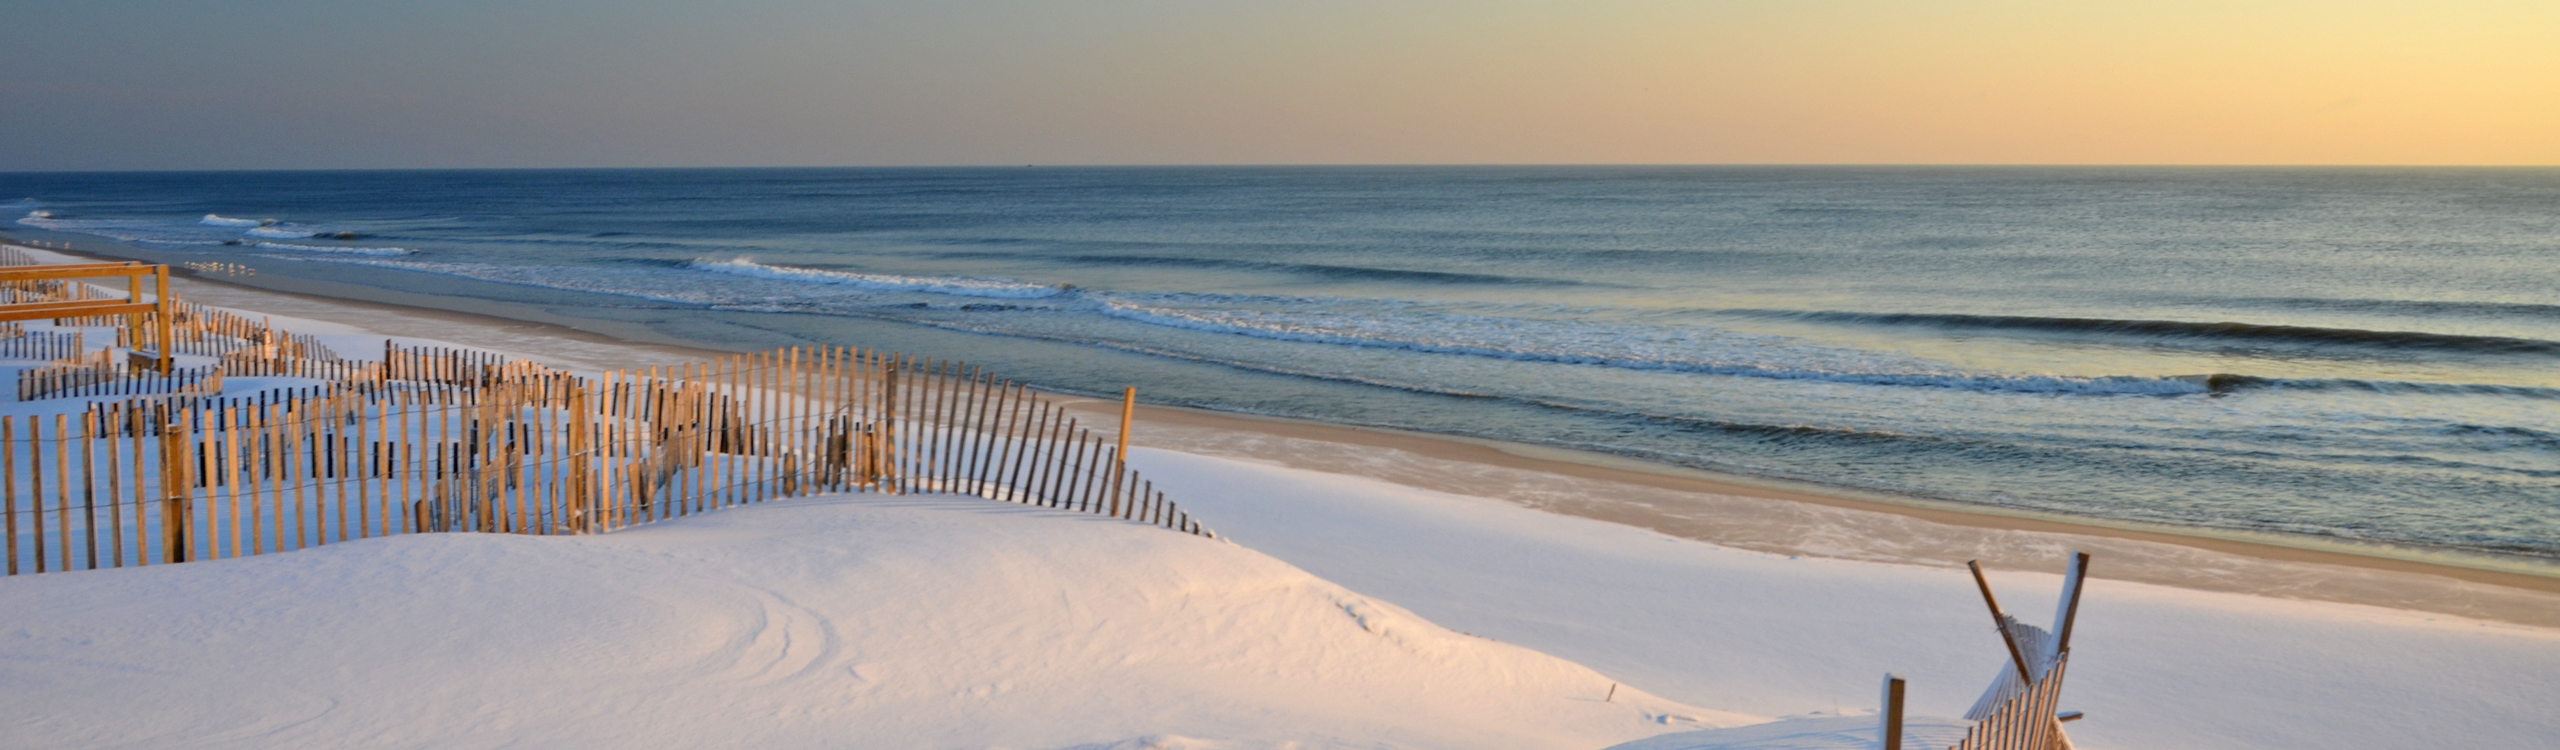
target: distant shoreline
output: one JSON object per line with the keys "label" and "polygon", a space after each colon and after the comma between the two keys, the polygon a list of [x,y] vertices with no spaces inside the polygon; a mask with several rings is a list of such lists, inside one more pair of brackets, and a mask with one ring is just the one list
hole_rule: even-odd
{"label": "distant shoreline", "polygon": [[[1498,441],[1190,408],[1141,404],[1139,443],[1161,428],[1185,429],[1197,441],[1178,450],[1218,453],[1221,443],[1252,443],[1244,434],[1333,445],[1318,452],[1387,450],[1438,461],[1440,474],[1379,477],[1433,489],[1452,489],[1449,464],[1495,467],[1619,489],[1634,488],[1722,502],[1693,509],[1606,502],[1529,503],[1542,510],[1610,521],[1721,545],[1766,552],[1947,565],[1978,557],[1994,567],[2042,569],[2041,558],[2060,559],[2060,544],[2113,542],[2154,549],[2116,550],[2094,576],[2206,590],[2369,604],[2560,628],[2560,567],[2525,558],[2375,545],[2276,534],[2226,532],[2012,511],[1727,475],[1596,453]],[[574,366],[608,369],[692,361],[721,353],[630,326],[552,316],[522,305],[475,303],[484,312],[443,305],[432,295],[366,289],[379,300],[337,296],[334,283],[298,281],[276,290],[176,268],[188,282],[226,293],[196,296],[198,302],[349,323],[385,333],[522,353],[530,341],[550,338],[577,346],[544,348],[538,355]],[[1342,473],[1341,463],[1285,451],[1226,449],[1232,455]],[[1851,548],[1805,540],[1806,535],[1835,534],[1853,528],[1866,540]],[[1116,405],[1069,398],[1069,406],[1086,405],[1098,424],[1117,423]],[[68,253],[123,260],[103,243],[76,240]],[[2218,558],[2191,560],[2181,550]],[[2233,560],[2257,562],[2234,572]]]}

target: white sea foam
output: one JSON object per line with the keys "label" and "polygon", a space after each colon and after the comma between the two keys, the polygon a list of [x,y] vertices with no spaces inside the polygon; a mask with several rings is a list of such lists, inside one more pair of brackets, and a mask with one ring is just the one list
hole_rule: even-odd
{"label": "white sea foam", "polygon": [[200,219],[199,223],[208,226],[235,227],[258,227],[272,222],[253,219],[231,218],[209,213]]}
{"label": "white sea foam", "polygon": [[762,264],[743,258],[723,261],[697,260],[690,262],[689,267],[699,270],[772,280],[839,285],[882,291],[904,291],[991,298],[1028,299],[1055,297],[1065,292],[1062,287],[1033,284],[1001,279],[936,276],[912,276],[800,268]]}
{"label": "white sea foam", "polygon": [[258,226],[245,232],[245,236],[274,239],[305,239],[317,236],[318,232],[303,228],[291,228],[269,225],[271,226]]}
{"label": "white sea foam", "polygon": [[262,249],[378,256],[396,256],[416,253],[413,249],[394,247],[358,247],[318,246],[273,242],[257,242],[252,245]]}

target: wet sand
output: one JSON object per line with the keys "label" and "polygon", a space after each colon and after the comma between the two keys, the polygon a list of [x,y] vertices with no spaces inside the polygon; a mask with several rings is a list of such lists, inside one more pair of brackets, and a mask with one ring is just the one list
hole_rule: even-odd
{"label": "wet sand", "polygon": [[[2093,577],[2265,596],[2355,603],[2546,627],[2560,627],[2560,567],[2546,563],[2255,534],[2119,525],[1781,484],[1564,449],[1142,404],[1134,444],[1368,477],[1428,489],[1505,500],[1541,510],[1626,524],[1719,545],[1774,553],[1932,566],[1960,566],[1969,559],[2001,569],[2059,570],[2070,549],[2094,553]],[[351,325],[393,336],[433,339],[594,371],[704,360],[721,352],[678,344],[651,333],[500,304],[474,305],[498,314],[459,311],[457,302],[428,296],[313,283],[290,292],[242,286],[216,277],[183,272],[176,291],[194,302]],[[1064,396],[1083,422],[1098,431],[1117,429],[1118,404]],[[328,296],[334,292],[396,301],[360,301]]]}

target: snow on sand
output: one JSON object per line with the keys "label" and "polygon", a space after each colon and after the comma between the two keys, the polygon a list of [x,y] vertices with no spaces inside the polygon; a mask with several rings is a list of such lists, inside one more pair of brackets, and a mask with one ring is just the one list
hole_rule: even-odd
{"label": "snow on sand", "polygon": [[[1923,716],[1959,715],[2007,662],[1969,575],[1958,569],[1775,555],[1714,546],[1628,526],[1535,511],[1511,503],[1255,462],[1139,448],[1131,462],[1225,535],[1358,591],[1396,602],[1444,625],[1553,653],[1682,702],[1765,715],[1872,712],[1884,671],[1910,678],[1910,711]],[[2069,731],[2083,748],[2277,748],[2560,747],[2560,631],[2375,607],[2194,591],[2103,579],[2107,559],[2100,557],[2079,614],[2062,708],[2089,713]],[[1854,748],[1861,720],[1819,719],[1641,743],[1633,748]],[[2061,584],[2059,570],[1992,572],[2003,606],[2032,624],[2045,625]]]}
{"label": "snow on sand", "polygon": [[1755,718],[1681,706],[1624,686],[1606,703],[1612,678],[1542,653],[1450,631],[1240,546],[1127,523],[950,496],[844,495],[736,509],[598,537],[421,534],[245,559],[0,579],[0,704],[10,707],[0,744],[11,747],[1020,747],[1599,747],[1669,731],[1746,723]]}

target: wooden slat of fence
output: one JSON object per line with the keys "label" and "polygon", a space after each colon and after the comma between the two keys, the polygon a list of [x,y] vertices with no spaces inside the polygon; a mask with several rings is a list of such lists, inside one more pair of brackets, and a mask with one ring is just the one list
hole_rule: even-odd
{"label": "wooden slat of fence", "polygon": [[925,375],[930,359],[894,354],[899,363],[895,371],[898,375],[899,429],[897,437],[898,475],[901,491],[911,493],[923,491],[922,476],[930,424],[925,398],[929,391],[929,378]]}
{"label": "wooden slat of fence", "polygon": [[1018,503],[1029,504],[1028,486],[1023,479],[1026,474],[1026,468],[1035,458],[1035,441],[1045,426],[1045,414],[1026,384],[1016,386],[1014,413],[1018,431],[1008,442],[1009,451],[1004,473],[1000,474],[997,483]]}
{"label": "wooden slat of fence", "polygon": [[928,421],[935,431],[927,433],[926,439],[930,444],[928,463],[921,472],[924,480],[936,484],[935,491],[946,489],[947,472],[939,468],[948,463],[951,442],[956,436],[956,420],[952,417],[958,395],[957,364],[945,358],[934,368],[931,379],[935,400],[930,407]]}
{"label": "wooden slat of fence", "polygon": [[[147,500],[143,427],[143,413],[138,402],[127,402],[120,414],[122,423],[116,436],[125,438],[122,442],[130,457],[131,507],[133,526],[133,557],[135,566],[147,565],[149,558],[149,536],[145,511]],[[127,557],[123,550],[123,536],[119,533],[117,559],[119,567]],[[118,441],[110,439],[110,453],[116,449]],[[124,493],[118,492],[118,505],[122,504]]]}
{"label": "wooden slat of fence", "polygon": [[954,407],[946,413],[946,436],[939,473],[945,492],[959,491],[965,484],[965,471],[972,445],[979,438],[974,421],[984,394],[980,392],[979,372],[976,367],[963,364],[952,369],[952,387],[957,395]]}
{"label": "wooden slat of fence", "polygon": [[1024,428],[1012,446],[1011,469],[1000,483],[1013,495],[1015,503],[1037,504],[1036,490],[1040,455],[1044,446],[1043,437],[1049,429],[1048,422],[1051,414],[1027,389],[1020,400],[1020,414]]}
{"label": "wooden slat of fence", "polygon": [[1082,510],[1085,497],[1085,488],[1090,485],[1091,467],[1087,454],[1092,442],[1087,430],[1079,427],[1072,431],[1073,456],[1066,466],[1067,476],[1062,493],[1065,507],[1071,510]]}
{"label": "wooden slat of fence", "polygon": [[779,430],[786,429],[777,416],[780,412],[780,381],[783,365],[780,358],[769,351],[748,360],[756,365],[747,379],[754,389],[749,398],[750,406],[743,420],[744,455],[731,460],[745,459],[748,465],[741,468],[742,474],[751,478],[750,492],[739,495],[740,502],[762,502],[770,498],[778,479],[774,442]]}
{"label": "wooden slat of fence", "polygon": [[1008,381],[1005,388],[1000,391],[1003,395],[997,413],[1003,431],[996,444],[990,447],[991,455],[986,464],[979,468],[979,483],[983,490],[1000,493],[999,499],[1017,501],[1005,479],[1014,459],[1014,448],[1023,429],[1027,409],[1021,396],[1022,386]]}
{"label": "wooden slat of fence", "polygon": [[773,376],[778,372],[776,360],[767,353],[740,358],[739,383],[746,391],[734,400],[740,405],[722,409],[724,419],[743,423],[724,433],[739,440],[729,459],[733,466],[733,475],[744,484],[735,491],[723,493],[723,499],[735,503],[757,502],[764,500],[771,476],[771,466],[768,461],[769,431],[778,427],[772,423],[775,406]]}
{"label": "wooden slat of fence", "polygon": [[192,499],[195,473],[190,471],[199,422],[193,419],[190,412],[170,406],[159,410],[162,420],[159,437],[159,488],[161,529],[161,555],[164,563],[180,563],[195,559],[191,545],[201,545],[201,535],[196,532]]}
{"label": "wooden slat of fence", "polygon": [[[302,467],[302,450],[308,442],[304,435],[305,426],[301,400],[279,404],[275,463],[277,468],[278,537],[284,536],[282,509],[285,483],[292,486],[292,549],[299,550],[305,548],[309,531],[308,501]],[[278,545],[279,552],[285,547],[280,538]]]}
{"label": "wooden slat of fence", "polygon": [[398,528],[415,532],[428,531],[414,503],[425,497],[424,489],[428,456],[419,435],[428,429],[427,397],[432,391],[420,389],[400,392],[401,408],[397,409],[398,424],[386,447],[392,464],[385,485],[398,490],[395,494],[386,490],[386,515],[396,515]]}
{"label": "wooden slat of fence", "polygon": [[1053,445],[1047,479],[1043,482],[1041,495],[1045,499],[1044,506],[1054,508],[1061,507],[1066,497],[1064,489],[1067,485],[1075,447],[1073,437],[1080,428],[1078,420],[1066,414],[1064,408],[1053,406],[1061,416],[1052,439]]}
{"label": "wooden slat of fence", "polygon": [[70,486],[66,440],[67,424],[67,415],[56,414],[52,437],[54,462],[55,490],[56,498],[54,504],[58,533],[54,547],[60,558],[60,570],[69,571],[73,569],[71,562],[71,537],[69,525]]}
{"label": "wooden slat of fence", "polygon": [[[349,395],[338,398],[329,410],[329,437],[330,459],[328,464],[334,486],[336,503],[337,540],[342,542],[352,540],[351,531],[359,535],[363,527],[362,500],[350,503],[349,487],[353,464],[351,452],[360,439],[351,435],[349,428],[362,423],[362,419],[353,408],[358,403]],[[357,515],[351,519],[351,511]]]}
{"label": "wooden slat of fence", "polygon": [[713,488],[715,475],[708,452],[711,436],[707,428],[713,423],[715,405],[709,382],[714,365],[706,363],[687,368],[688,377],[676,384],[684,396],[685,440],[683,456],[691,471],[691,494],[684,506],[687,516],[704,512]]}
{"label": "wooden slat of fence", "polygon": [[1054,508],[1056,498],[1055,485],[1058,467],[1063,461],[1064,439],[1069,422],[1064,412],[1043,400],[1039,405],[1043,413],[1046,428],[1036,444],[1038,448],[1033,456],[1032,479],[1029,487],[1025,488],[1033,504]]}
{"label": "wooden slat of fence", "polygon": [[[7,571],[9,575],[18,575],[20,566],[19,522],[15,428],[16,419],[0,416],[0,515],[5,515],[7,542]],[[36,527],[41,538],[40,522]]]}
{"label": "wooden slat of fence", "polygon": [[[262,403],[252,409],[249,454],[244,462],[249,474],[246,489],[251,495],[250,549],[248,554],[255,555],[282,549],[284,524],[286,513],[278,474],[282,433],[278,405]],[[272,503],[266,501],[269,496],[273,497]]]}
{"label": "wooden slat of fence", "polygon": [[938,491],[949,492],[958,488],[958,472],[964,462],[965,447],[972,434],[968,430],[968,417],[976,399],[975,373],[961,363],[954,362],[947,371],[946,386],[953,395],[951,404],[945,409],[943,417],[944,431],[936,475],[941,485]]}
{"label": "wooden slat of fence", "polygon": [[[205,545],[208,559],[219,559],[237,556],[237,533],[241,510],[236,490],[237,450],[236,415],[232,406],[225,405],[201,415],[213,423],[205,426],[211,429],[197,455],[203,465],[201,474],[207,481],[207,504],[209,544]],[[232,535],[232,554],[225,556],[223,539]],[[224,524],[221,512],[225,507],[230,510],[230,523]]]}
{"label": "wooden slat of fence", "polygon": [[[119,454],[121,430],[107,421],[108,415],[94,411],[85,414],[86,429],[89,433],[89,452],[103,447],[104,457],[105,510],[107,518],[107,531],[109,567],[120,568],[124,566],[125,551],[124,545],[122,461]],[[96,530],[93,519],[92,523],[93,551],[94,555]],[[98,567],[93,561],[91,568]]]}
{"label": "wooden slat of fence", "polygon": [[[387,512],[376,505],[378,496],[387,498],[387,486],[382,485],[388,462],[384,442],[388,440],[387,421],[397,394],[386,390],[372,403],[359,402],[355,405],[352,467],[350,472],[355,473],[357,519],[356,524],[358,539],[389,535]],[[378,493],[373,490],[383,486],[384,492]]]}
{"label": "wooden slat of fence", "polygon": [[228,454],[234,461],[236,482],[233,489],[236,494],[245,496],[245,500],[235,498],[235,502],[245,503],[246,523],[235,530],[241,548],[235,550],[235,556],[260,554],[264,548],[265,510],[262,489],[263,452],[266,429],[264,414],[266,407],[263,403],[245,406],[240,415],[241,421],[236,423],[237,449]]}

